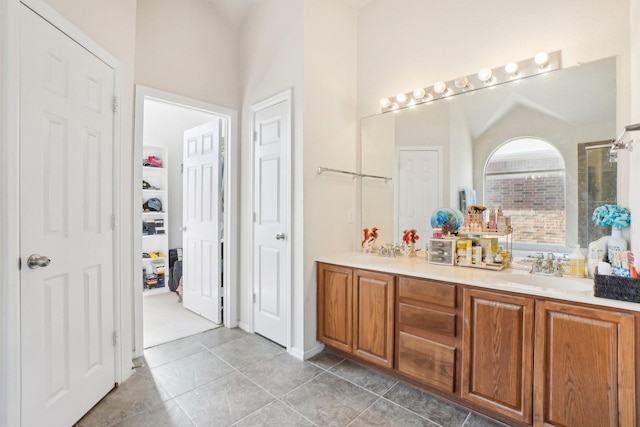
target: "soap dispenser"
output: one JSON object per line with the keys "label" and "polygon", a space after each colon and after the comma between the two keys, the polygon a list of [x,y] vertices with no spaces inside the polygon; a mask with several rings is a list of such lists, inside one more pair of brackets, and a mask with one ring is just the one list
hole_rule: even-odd
{"label": "soap dispenser", "polygon": [[575,249],[569,256],[570,276],[574,277],[578,277],[580,278],[584,277],[585,271],[585,258],[580,249],[580,245],[575,245]]}

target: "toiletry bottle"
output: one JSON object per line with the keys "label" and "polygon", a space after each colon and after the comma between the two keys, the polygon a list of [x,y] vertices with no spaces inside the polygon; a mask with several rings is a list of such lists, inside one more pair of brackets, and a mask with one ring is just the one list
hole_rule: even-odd
{"label": "toiletry bottle", "polygon": [[570,273],[571,277],[584,277],[585,267],[585,258],[580,249],[580,245],[575,245],[574,251],[569,255]]}
{"label": "toiletry bottle", "polygon": [[489,245],[486,250],[485,253],[485,262],[488,263],[493,264],[494,262],[494,254],[492,250],[491,245]]}
{"label": "toiletry bottle", "polygon": [[588,277],[593,279],[595,275],[595,271],[599,261],[601,261],[601,257],[599,256],[598,249],[596,248],[591,248],[589,253],[589,257],[587,263],[587,269]]}
{"label": "toiletry bottle", "polygon": [[473,249],[474,254],[473,255],[473,263],[479,265],[483,264],[482,263],[482,247],[480,246],[475,246]]}
{"label": "toiletry bottle", "polygon": [[490,211],[489,216],[489,220],[488,227],[490,231],[496,231],[497,229],[496,211],[492,208]]}
{"label": "toiletry bottle", "polygon": [[472,264],[472,239],[471,241],[470,239],[466,241],[466,262],[468,265]]}

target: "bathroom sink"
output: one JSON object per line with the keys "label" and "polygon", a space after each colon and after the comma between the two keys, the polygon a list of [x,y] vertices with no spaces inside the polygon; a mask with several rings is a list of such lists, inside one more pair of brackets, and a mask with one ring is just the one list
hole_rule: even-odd
{"label": "bathroom sink", "polygon": [[548,276],[532,274],[514,274],[506,273],[501,275],[501,281],[507,282],[512,285],[530,288],[534,288],[559,292],[593,292],[593,284],[591,280],[587,279],[583,279],[566,277]]}

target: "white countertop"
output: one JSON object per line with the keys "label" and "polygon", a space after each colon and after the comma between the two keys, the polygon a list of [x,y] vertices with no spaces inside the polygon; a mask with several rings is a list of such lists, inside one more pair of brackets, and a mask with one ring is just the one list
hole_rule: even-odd
{"label": "white countertop", "polygon": [[539,296],[640,312],[640,303],[634,303],[596,297],[593,294],[593,279],[588,279],[547,277],[542,275],[533,275],[522,269],[510,268],[499,271],[495,271],[459,266],[445,266],[430,264],[424,256],[391,258],[370,254],[353,252],[340,254],[317,257],[317,261],[349,267],[378,271],[388,273],[456,283],[535,296]]}

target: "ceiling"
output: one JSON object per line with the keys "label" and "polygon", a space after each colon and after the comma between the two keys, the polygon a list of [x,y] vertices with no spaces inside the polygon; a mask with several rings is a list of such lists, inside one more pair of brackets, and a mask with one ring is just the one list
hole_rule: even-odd
{"label": "ceiling", "polygon": [[[256,4],[265,0],[208,0],[211,2],[218,12],[234,29],[239,30],[244,22],[247,15],[252,7]],[[343,0],[357,9],[360,8],[374,0]]]}

